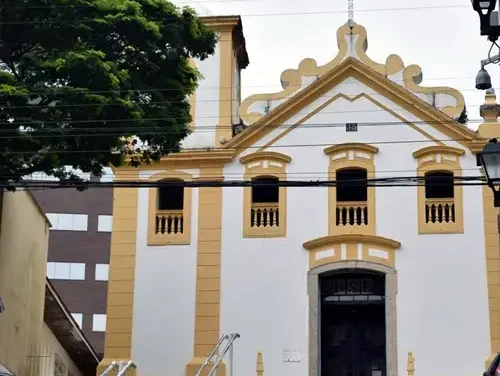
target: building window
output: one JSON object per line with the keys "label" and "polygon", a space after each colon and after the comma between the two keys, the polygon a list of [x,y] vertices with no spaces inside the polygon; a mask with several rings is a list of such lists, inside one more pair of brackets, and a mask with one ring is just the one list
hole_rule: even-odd
{"label": "building window", "polygon": [[191,175],[176,171],[174,172],[156,174],[151,180],[162,182],[168,182],[173,185],[166,185],[155,188],[150,188],[149,193],[150,196],[149,203],[148,245],[185,244],[190,244],[191,202],[192,188],[186,188],[181,185],[184,181],[192,180]]}
{"label": "building window", "polygon": [[376,234],[375,219],[375,187],[368,187],[368,179],[374,178],[375,170],[375,156],[379,149],[370,145],[358,143],[347,143],[333,146],[323,150],[329,159],[329,180],[336,181],[336,186],[329,187],[329,235],[336,235],[353,233],[360,234]]}
{"label": "building window", "polygon": [[464,150],[446,146],[433,146],[421,149],[413,153],[418,162],[418,166],[417,175],[423,179],[425,183],[417,188],[418,212],[418,226],[420,234],[447,233],[463,233],[462,186],[454,185],[454,178],[461,175],[460,157],[464,154]]}
{"label": "building window", "polygon": [[95,280],[98,281],[108,281],[109,275],[109,264],[96,264],[95,271]]}
{"label": "building window", "polygon": [[93,323],[92,327],[94,332],[105,332],[106,328],[106,314],[94,314],[93,317]]}
{"label": "building window", "polygon": [[79,231],[87,231],[88,223],[88,214],[75,214],[53,213],[45,213],[52,225],[51,230]]}
{"label": "building window", "polygon": [[70,280],[85,280],[85,263],[75,263],[53,262],[47,262],[47,276],[49,279]]}
{"label": "building window", "polygon": [[98,218],[98,232],[112,232],[113,215],[99,215]]}
{"label": "building window", "polygon": [[83,318],[83,314],[81,313],[73,313],[71,314],[73,318],[80,328],[81,330],[82,328]]}
{"label": "building window", "polygon": [[279,184],[278,186],[279,179],[275,177],[257,177],[251,180],[257,184],[262,184],[261,186],[257,185],[252,187],[251,223],[250,224],[251,227],[279,227],[280,223],[279,212]]}
{"label": "building window", "polygon": [[336,176],[336,197],[337,201],[336,212],[336,226],[357,226],[368,225],[368,197],[367,170],[359,168],[348,169],[337,171]]}
{"label": "building window", "polygon": [[251,180],[254,184],[250,187],[244,187],[243,230],[243,237],[282,237],[286,236],[286,202],[287,194],[286,187],[279,187],[279,180],[286,180],[286,166],[292,159],[288,156],[283,154],[272,152],[256,152],[243,157],[239,160],[245,167],[245,180]]}

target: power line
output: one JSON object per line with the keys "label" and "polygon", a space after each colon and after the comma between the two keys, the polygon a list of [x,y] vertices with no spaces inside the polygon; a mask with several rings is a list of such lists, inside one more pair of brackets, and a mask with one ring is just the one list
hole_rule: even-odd
{"label": "power line", "polygon": [[[0,151],[0,156],[3,155],[15,154],[21,155],[48,154],[52,153],[67,154],[104,153],[109,153],[113,151],[109,150],[102,150],[98,149],[94,150],[90,149],[80,150],[50,149],[49,149],[48,150],[34,151]],[[439,140],[434,140],[427,139],[423,140],[402,140],[380,141],[373,141],[366,142],[372,145],[403,144],[431,143]],[[279,145],[273,145],[269,147],[274,149],[310,147],[327,147],[332,145],[332,143],[316,143],[312,144],[301,144]],[[234,147],[233,150],[259,149],[265,147],[265,145],[252,145],[250,146]],[[208,149],[206,148],[196,148],[184,149],[184,151],[205,151]],[[441,141],[468,141],[468,139],[446,139]],[[486,140],[488,139],[484,138],[482,139]]]}
{"label": "power line", "polygon": [[[135,92],[137,93],[160,92],[171,92],[184,91],[183,89],[175,88],[162,88],[140,89],[136,89],[106,90],[90,90],[86,88],[74,88],[70,86],[72,94],[81,93],[86,94],[123,93]],[[264,84],[259,85],[219,86],[221,85],[199,87],[198,90],[230,89],[239,88],[264,88],[266,87],[271,88],[278,87],[278,84],[270,85],[272,84]],[[65,91],[66,86],[61,87],[46,88],[33,90],[29,93],[31,94],[67,95],[69,91]],[[449,77],[426,77],[426,80],[453,80],[472,79],[475,77],[469,76],[457,76],[453,77],[447,76]],[[454,88],[459,91],[476,91],[476,89],[470,88],[459,89]],[[14,96],[17,94],[1,93],[0,97],[5,97]],[[357,85],[357,83],[346,82],[341,85]],[[500,90],[500,87],[495,87],[494,90]],[[62,89],[60,93],[56,93],[58,89]],[[375,90],[373,93],[378,94]],[[396,80],[395,83],[399,83]]]}
{"label": "power line", "polygon": [[[24,126],[28,127],[33,126],[51,124],[65,124],[63,125],[76,124],[107,123],[127,123],[125,122],[141,123],[151,121],[179,120],[179,117],[155,117],[153,118],[143,118],[139,119],[129,118],[105,119],[58,120],[42,121],[11,121],[0,122],[0,125],[13,126]],[[413,124],[456,124],[457,120],[451,119],[439,121],[435,120],[403,121],[381,122],[357,122],[358,126],[383,126],[412,123]],[[335,123],[309,123],[303,125],[315,125],[319,127],[324,127],[337,126],[344,127],[346,122],[337,122]],[[357,111],[321,111],[321,114],[338,114],[371,112],[362,110]],[[226,127],[226,129],[232,129],[232,126],[201,126],[199,128],[209,129],[213,127],[213,129],[224,129],[220,127]],[[0,129],[0,133],[6,132],[17,133],[18,129]],[[219,119],[218,115],[213,116],[199,117],[197,119]],[[78,127],[77,129],[98,129],[109,130],[111,127],[91,128],[82,128]],[[276,125],[278,128],[283,126],[290,127],[296,125],[290,123]],[[51,128],[45,128],[47,132],[53,132],[55,129],[63,131],[67,129]],[[295,112],[296,115],[307,115],[312,112],[308,111],[306,112]],[[470,123],[479,122],[484,122],[484,119],[474,119],[469,121]],[[137,130],[137,127],[132,127],[129,129]],[[268,127],[271,125],[267,124],[263,127]],[[387,110],[380,109],[385,113]],[[158,126],[153,128],[157,130]],[[400,110],[407,111],[405,109]]]}
{"label": "power line", "polygon": [[[148,181],[149,180],[129,181],[113,181],[109,182],[97,181],[53,181],[29,180],[6,182],[0,182],[0,188],[15,188],[19,187],[28,188],[32,187],[41,188],[77,188],[100,187],[127,188],[148,188],[171,187],[194,188],[223,187],[335,187],[340,184],[344,187],[394,187],[421,186],[432,182],[432,186],[450,186],[449,179],[444,180],[442,177],[436,177],[409,176],[405,177],[394,177],[374,179],[344,179],[340,181],[334,180],[277,180],[273,182],[253,180],[216,180],[202,179],[194,181],[174,180]],[[467,186],[486,185],[486,181],[484,177],[480,176],[472,177],[453,177],[453,185]]]}
{"label": "power line", "polygon": [[[7,8],[9,9],[67,9],[94,8],[90,5],[40,5],[38,6],[17,6]],[[259,2],[265,0],[208,0],[196,1],[192,0],[190,1],[177,1],[173,2],[175,6],[182,5],[200,4],[211,3],[230,3],[249,2],[247,3],[254,2]]]}
{"label": "power line", "polygon": [[[355,12],[359,13],[380,12],[386,12],[405,11],[409,10],[413,11],[424,10],[447,9],[456,8],[470,8],[470,5],[460,5],[441,5],[417,7],[384,8],[360,9]],[[319,15],[330,14],[344,14],[348,12],[345,10],[322,10],[318,11],[313,11],[278,13],[268,13],[246,14],[240,14],[241,17],[274,17],[297,16]],[[32,21],[2,22],[3,25],[16,25],[39,24],[63,24],[72,23],[75,21],[64,21],[55,19],[53,20],[49,19],[41,22]],[[174,17],[166,17],[162,19],[149,19],[149,21],[167,21],[170,19],[177,19]],[[96,21],[89,20],[88,23]],[[79,23],[85,23],[87,22],[81,21]],[[25,7],[20,7],[21,9],[25,9]]]}

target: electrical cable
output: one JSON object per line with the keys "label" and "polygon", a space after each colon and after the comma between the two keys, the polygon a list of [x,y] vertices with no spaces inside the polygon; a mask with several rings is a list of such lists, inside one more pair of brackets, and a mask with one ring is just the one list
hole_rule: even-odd
{"label": "electrical cable", "polygon": [[[347,13],[347,10],[321,10],[317,11],[290,12],[284,13],[267,13],[245,14],[238,15],[243,18],[258,17],[278,17],[301,16],[315,15],[334,14],[342,14]],[[356,10],[356,13],[381,12],[386,12],[405,11],[409,10],[413,11],[442,9],[463,8],[471,8],[467,5],[456,4],[458,5],[440,5],[417,7],[382,8],[362,9]],[[48,19],[42,22],[27,21],[23,22],[22,21],[16,22],[2,22],[3,25],[15,25],[38,24],[46,24],[44,23],[59,24],[71,23],[74,21],[65,21],[54,19],[55,20]],[[166,17],[162,19],[149,19],[149,21],[167,21],[170,19],[178,19],[174,17]],[[20,7],[20,9],[26,9],[29,7]],[[9,10],[16,8],[10,6]]]}
{"label": "electrical cable", "polygon": [[[0,188],[13,188],[22,187],[29,188],[33,187],[38,188],[48,188],[46,187],[59,188],[67,187],[76,188],[99,187],[128,188],[150,188],[171,187],[194,188],[223,187],[336,187],[339,183],[344,187],[406,187],[423,186],[432,182],[432,186],[448,186],[451,179],[438,176],[427,176],[425,177],[411,176],[405,177],[397,177],[373,179],[343,179],[340,183],[336,180],[276,180],[272,182],[268,181],[250,180],[221,180],[219,179],[209,180],[205,178],[192,181],[178,180],[172,180],[150,181],[146,180],[132,181],[113,181],[109,182],[97,181],[36,181],[28,180],[20,181],[0,182]],[[453,177],[453,186],[467,186],[486,185],[486,179],[482,176],[474,176],[472,177]]]}

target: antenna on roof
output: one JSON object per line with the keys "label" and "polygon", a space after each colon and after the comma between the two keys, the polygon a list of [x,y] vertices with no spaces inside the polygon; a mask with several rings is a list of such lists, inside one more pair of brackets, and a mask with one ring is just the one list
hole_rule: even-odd
{"label": "antenna on roof", "polygon": [[354,25],[354,0],[348,0],[348,26],[353,27]]}

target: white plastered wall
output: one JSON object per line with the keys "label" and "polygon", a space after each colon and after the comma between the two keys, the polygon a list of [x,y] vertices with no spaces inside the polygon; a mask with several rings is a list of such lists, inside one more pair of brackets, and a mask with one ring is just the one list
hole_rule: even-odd
{"label": "white plastered wall", "polygon": [[[406,355],[411,349],[418,361],[418,373],[446,376],[482,373],[485,358],[489,355],[489,329],[481,187],[464,187],[464,220],[465,234],[451,235],[417,235],[417,195],[415,187],[396,188],[378,187],[376,191],[377,235],[392,238],[403,243],[397,254],[398,283],[399,289],[397,300],[399,374],[406,374]],[[287,238],[267,239],[242,239],[243,188],[224,188],[223,215],[221,316],[221,332],[237,331],[242,335],[235,348],[235,372],[239,374],[254,371],[257,351],[263,351],[265,372],[272,375],[302,376],[308,373],[308,304],[306,276],[308,268],[308,256],[301,243],[328,234],[327,188],[287,188]],[[365,98],[352,102],[339,98],[267,150],[288,154],[293,160],[287,167],[288,179],[315,180],[327,177],[328,161],[323,150],[330,145],[348,142],[370,143],[380,148],[376,158],[376,177],[415,176],[417,166],[412,154],[415,150],[435,144],[419,132]],[[439,140],[447,140],[447,146],[463,147],[356,80],[350,78],[286,121],[286,126],[277,129],[256,143],[256,147],[246,150],[243,155],[253,152],[338,93],[351,97],[364,92]],[[474,156],[467,152],[462,159],[463,176],[478,174]],[[228,179],[243,178],[244,169],[237,160],[223,170]],[[283,363],[283,350],[299,350],[303,361],[294,363]],[[358,132],[345,133],[345,122],[358,122]]]}
{"label": "white plastered wall", "polygon": [[[186,365],[193,355],[194,339],[196,271],[196,258],[198,218],[198,188],[193,188],[192,194],[191,233],[191,245],[147,246],[148,203],[149,197],[148,188],[139,188],[138,207],[137,243],[135,267],[135,287],[133,317],[132,358],[138,365],[138,374],[143,376],[161,374],[172,376],[184,376]],[[140,179],[145,179],[162,171],[150,171],[140,173]],[[190,174],[194,177],[199,177],[199,170],[178,170]]]}

